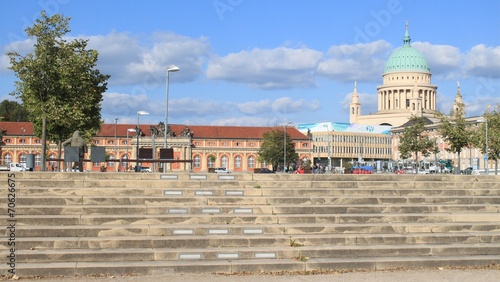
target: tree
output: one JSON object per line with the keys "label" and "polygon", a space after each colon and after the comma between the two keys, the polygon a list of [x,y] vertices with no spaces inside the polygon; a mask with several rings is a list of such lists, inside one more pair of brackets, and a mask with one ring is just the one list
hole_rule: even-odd
{"label": "tree", "polygon": [[99,70],[95,69],[98,57],[98,52],[94,50],[86,50],[87,40],[78,39],[68,42],[62,37],[70,31],[69,24],[70,19],[57,14],[49,18],[42,10],[41,19],[37,19],[33,26],[26,29],[27,35],[36,38],[33,53],[28,53],[23,56],[16,52],[7,53],[10,59],[11,68],[19,79],[16,83],[16,91],[11,94],[21,98],[23,105],[30,114],[34,127],[35,134],[42,139],[42,171],[46,166],[46,145],[48,139],[60,143],[77,129],[84,133],[88,131],[95,132],[101,127],[101,108],[102,94],[106,91],[109,75],[100,74]]}
{"label": "tree", "polygon": [[[483,116],[486,122],[482,122],[474,133],[472,141],[474,146],[481,149],[482,154],[488,154],[488,159],[495,160],[495,175],[499,174],[498,173],[498,160],[500,157],[500,104],[497,104],[495,109],[491,112],[489,105]],[[488,150],[486,153],[486,124],[487,122],[488,134]]]}
{"label": "tree", "polygon": [[286,153],[286,160],[298,160],[298,155],[295,151],[295,145],[293,141],[287,133],[286,136],[286,146],[284,146],[284,138],[285,136],[284,131],[276,130],[272,130],[274,131],[269,131],[263,134],[263,142],[260,148],[259,153],[259,161],[264,162],[264,161],[272,164],[274,169],[276,169],[278,165],[284,163],[284,148]]}
{"label": "tree", "polygon": [[17,102],[15,101],[7,100],[3,100],[0,104],[0,117],[2,121],[7,121],[18,122],[22,121],[24,122],[29,121],[28,117],[28,113],[24,107]]}
{"label": "tree", "polygon": [[440,123],[438,129],[443,139],[447,142],[449,146],[446,150],[452,153],[456,153],[458,157],[458,166],[455,170],[455,173],[458,174],[461,160],[460,156],[463,148],[468,146],[472,144],[472,132],[470,127],[466,125],[464,105],[463,103],[459,103],[457,109],[451,112],[450,116],[446,116],[441,113],[436,114],[438,119],[439,117]]}
{"label": "tree", "polygon": [[425,132],[425,122],[422,117],[412,116],[404,129],[403,133],[399,140],[399,144],[398,149],[399,149],[401,158],[406,159],[410,157],[414,152],[416,161],[418,164],[418,153],[420,153],[424,156],[429,156],[431,152],[435,152],[436,148],[436,143],[434,138],[430,138]]}

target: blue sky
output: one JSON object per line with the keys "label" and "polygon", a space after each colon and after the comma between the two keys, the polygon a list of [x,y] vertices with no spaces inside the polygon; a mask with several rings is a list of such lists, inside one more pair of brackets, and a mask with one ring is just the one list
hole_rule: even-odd
{"label": "blue sky", "polygon": [[8,68],[9,62],[4,52],[15,50],[21,53],[32,51],[33,40],[26,37],[24,29],[32,25],[43,9],[50,15],[58,13],[71,18],[69,37],[89,38],[89,48],[99,51],[99,71],[111,75],[102,105],[102,118],[110,124],[118,116],[118,123],[135,123],[137,110],[149,111],[150,115],[141,117],[141,123],[157,123],[165,119],[165,83],[167,65],[178,65],[180,72],[170,73],[169,94],[169,124],[275,126],[291,120],[293,124],[325,121],[349,122],[348,106],[356,80],[363,115],[376,111],[376,87],[381,84],[384,65],[391,53],[401,46],[407,20],[413,46],[424,54],[433,74],[432,83],[438,85],[438,109],[447,114],[453,102],[459,80],[468,116],[483,114],[487,104],[500,104],[500,1],[492,0],[465,1],[403,0],[364,1],[232,0],[147,0],[143,1],[111,0],[41,0],[37,1],[1,0],[0,8],[0,99],[14,99],[9,94],[14,88],[15,75]]}

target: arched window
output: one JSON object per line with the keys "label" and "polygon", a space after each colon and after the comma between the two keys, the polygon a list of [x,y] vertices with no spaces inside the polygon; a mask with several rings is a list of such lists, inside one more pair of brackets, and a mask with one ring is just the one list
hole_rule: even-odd
{"label": "arched window", "polygon": [[41,158],[40,154],[36,154],[35,157],[35,166],[36,166],[40,167],[41,165]]}
{"label": "arched window", "polygon": [[214,166],[214,160],[213,156],[208,156],[207,160],[208,168],[213,168]]}
{"label": "arched window", "polygon": [[26,155],[23,153],[22,153],[19,158],[20,161],[18,161],[22,164],[24,163],[25,165],[26,161]]}
{"label": "arched window", "polygon": [[248,168],[255,168],[255,158],[252,156],[251,155],[248,159]]}
{"label": "arched window", "polygon": [[241,168],[242,163],[241,160],[242,162],[241,156],[236,156],[235,159],[235,168]]}
{"label": "arched window", "polygon": [[128,160],[128,158],[129,160],[128,155],[123,155],[121,159],[122,161],[122,165],[125,169],[125,170],[129,169],[128,167],[129,165]]}
{"label": "arched window", "polygon": [[53,152],[51,155],[50,153],[49,160],[50,160],[49,165],[51,167],[55,167],[57,165],[56,161],[51,160],[56,158],[56,156]]}
{"label": "arched window", "polygon": [[[115,166],[115,162],[113,161],[109,162],[108,161],[108,166],[113,167]],[[115,156],[114,155],[110,155],[109,160],[115,160]]]}
{"label": "arched window", "polygon": [[221,166],[225,168],[228,168],[228,158],[227,156],[223,156],[221,159]]}
{"label": "arched window", "polygon": [[6,153],[8,154],[5,154],[4,158],[4,162],[6,165],[10,165],[10,164],[12,161],[12,155],[10,153]]}
{"label": "arched window", "polygon": [[201,166],[201,159],[199,155],[196,155],[194,158],[193,162],[193,166],[196,168],[200,168]]}

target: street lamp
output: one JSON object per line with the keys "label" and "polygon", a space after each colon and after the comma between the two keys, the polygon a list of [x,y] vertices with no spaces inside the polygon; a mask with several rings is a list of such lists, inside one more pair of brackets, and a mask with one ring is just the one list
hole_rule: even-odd
{"label": "street lamp", "polygon": [[[117,147],[115,146],[117,146],[116,142],[117,144],[117,123],[118,119],[119,118],[115,117],[114,122],[114,149],[115,161],[117,158]],[[117,168],[116,163],[114,163],[114,164],[115,168],[115,172]]]}
{"label": "street lamp", "polygon": [[[174,65],[171,65],[167,67],[166,86],[166,92],[165,119],[164,138],[164,149],[168,148],[167,147],[167,139],[168,121],[168,103],[169,83],[169,73],[172,72],[176,72],[180,70],[178,66]],[[163,166],[163,173],[166,173],[166,163],[164,163]]]}
{"label": "street lamp", "polygon": [[[136,129],[132,128],[128,128],[130,129],[127,129],[127,160],[128,160],[129,146],[130,142],[129,144],[129,132],[136,132]],[[127,171],[128,167],[126,167],[126,169]],[[128,161],[127,162],[127,166],[128,166]]]}
{"label": "street lamp", "polygon": [[139,163],[139,136],[141,131],[139,125],[139,117],[142,115],[149,115],[149,112],[143,111],[138,111],[137,114],[137,119],[136,134],[137,138],[136,147],[136,172],[140,172]]}
{"label": "street lamp", "polygon": [[489,175],[488,156],[489,151],[488,142],[488,122],[486,118],[482,119],[477,120],[477,122],[483,123],[484,121],[485,125],[485,153],[484,157],[485,165],[485,175]]}
{"label": "street lamp", "polygon": [[[24,152],[25,140],[24,136],[25,138],[25,130],[22,126],[21,131],[22,129],[22,141],[21,139],[22,147],[22,151],[20,157],[21,158],[24,154],[25,156]],[[25,161],[26,163],[26,159],[25,157]],[[20,162],[21,164],[21,161]]]}
{"label": "street lamp", "polygon": [[328,136],[328,168],[329,173],[331,170],[331,138],[330,130],[328,125],[326,124],[322,124],[324,125],[322,126],[327,128]]}
{"label": "street lamp", "polygon": [[286,162],[286,130],[287,126],[291,124],[291,121],[288,122],[288,123],[284,125],[284,150],[283,148],[284,154],[284,164],[283,171],[285,172],[287,167]]}

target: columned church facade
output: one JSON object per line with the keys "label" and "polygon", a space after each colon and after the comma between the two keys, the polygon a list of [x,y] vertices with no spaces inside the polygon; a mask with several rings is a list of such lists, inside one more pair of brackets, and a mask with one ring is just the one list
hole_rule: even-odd
{"label": "columned church facade", "polygon": [[361,115],[361,105],[357,91],[356,82],[350,105],[350,123],[369,124],[377,125],[400,126],[406,123],[411,116],[426,117],[435,121],[434,117],[437,112],[437,86],[432,83],[431,79],[432,75],[426,60],[421,52],[411,46],[411,40],[408,30],[407,24],[403,40],[403,46],[394,51],[387,61],[385,65],[383,76],[383,84],[377,87],[378,97],[378,108],[377,112],[366,115]]}

